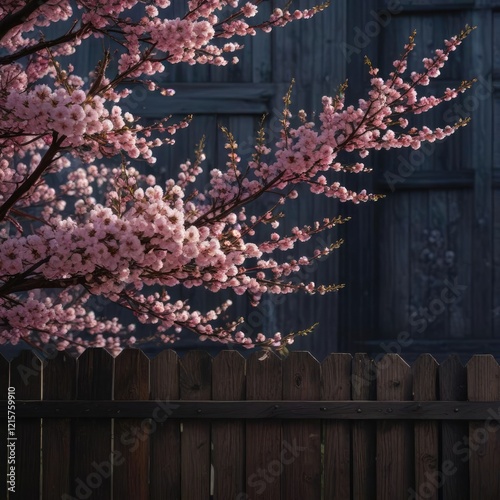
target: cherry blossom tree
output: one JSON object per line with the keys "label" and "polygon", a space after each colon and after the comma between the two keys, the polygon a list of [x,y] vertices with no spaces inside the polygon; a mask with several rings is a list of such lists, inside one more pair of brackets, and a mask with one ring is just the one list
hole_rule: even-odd
{"label": "cherry blossom tree", "polygon": [[[313,282],[297,283],[289,277],[337,248],[339,243],[296,259],[286,259],[287,251],[344,221],[341,217],[325,217],[285,234],[279,228],[282,207],[297,200],[297,186],[307,185],[314,194],[354,203],[378,199],[376,194],[351,191],[334,179],[338,172],[366,172],[363,159],[373,150],[407,147],[416,149],[425,141],[442,140],[466,122],[435,129],[410,127],[411,116],[425,112],[465,91],[473,82],[467,80],[440,96],[418,97],[417,90],[438,76],[448,57],[472,30],[467,27],[424,61],[421,71],[407,74],[407,60],[416,43],[414,33],[385,80],[367,59],[372,89],[356,106],[344,106],[345,84],[334,97],[324,97],[320,116],[310,119],[302,110],[291,116],[292,88],[284,98],[280,140],[274,144],[267,143],[264,122],[257,136],[252,158],[241,160],[236,138],[225,128],[227,162],[211,171],[209,188],[201,190],[197,178],[204,168],[203,142],[193,153],[193,160],[180,165],[178,175],[160,185],[153,175],[144,173],[144,164],[155,164],[155,148],[174,143],[173,133],[189,125],[189,118],[174,124],[168,117],[149,126],[122,108],[131,94],[126,83],[138,83],[168,98],[174,91],[156,83],[168,64],[236,64],[241,37],[259,36],[292,21],[308,19],[326,8],[326,4],[294,11],[290,2],[264,20],[255,21],[261,0],[188,0],[183,18],[169,18],[170,0],[3,0],[0,11],[0,343],[56,344],[58,349],[106,346],[116,350],[135,343],[134,325],[123,325],[115,318],[100,317],[92,310],[93,295],[132,311],[139,323],[150,325],[156,340],[170,344],[184,328],[204,339],[284,351],[297,333],[285,335],[262,332],[250,339],[241,330],[242,318],[221,322],[230,300],[209,311],[193,311],[187,302],[171,298],[174,287],[201,287],[212,293],[230,289],[236,294],[249,294],[252,305],[258,305],[263,294],[314,293],[323,294],[339,289],[340,285],[318,286]],[[91,38],[101,38],[118,48],[116,57],[105,51],[97,67],[88,75],[77,75],[66,57],[83,48]],[[256,212],[254,202],[262,197],[268,202],[265,210]],[[47,27],[61,26],[57,36],[48,36]],[[340,153],[351,153],[352,163],[340,161]]]}

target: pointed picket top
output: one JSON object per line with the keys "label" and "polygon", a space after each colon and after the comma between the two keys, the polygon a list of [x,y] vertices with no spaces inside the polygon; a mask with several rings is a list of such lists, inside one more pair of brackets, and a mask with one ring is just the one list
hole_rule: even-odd
{"label": "pointed picket top", "polygon": [[439,366],[439,399],[444,401],[445,400],[467,400],[467,370],[460,360],[459,355],[455,354],[446,358]]}
{"label": "pointed picket top", "polygon": [[149,359],[142,350],[134,348],[125,348],[115,359],[115,367],[114,400],[145,400],[149,398]]}
{"label": "pointed picket top", "polygon": [[244,399],[245,395],[245,366],[246,360],[238,351],[226,350],[217,354],[212,363],[212,395],[214,399],[225,400],[237,400]]}
{"label": "pointed picket top", "polygon": [[41,373],[43,364],[43,360],[34,352],[30,350],[23,350],[11,361],[10,368],[10,385],[16,388],[16,397],[20,399],[33,399],[37,400],[41,398]]}
{"label": "pointed picket top", "polygon": [[320,396],[320,365],[316,358],[314,358],[310,352],[304,351],[296,351],[290,353],[283,363],[283,399],[300,400],[317,400]]}
{"label": "pointed picket top", "polygon": [[401,400],[412,400],[412,378],[410,366],[397,354],[387,354],[382,357],[380,361],[376,363],[377,371],[377,399],[382,401]]}
{"label": "pointed picket top", "polygon": [[109,400],[112,396],[114,359],[113,355],[103,348],[87,348],[77,359],[78,370],[77,387],[77,399],[84,400]]}
{"label": "pointed picket top", "polygon": [[161,351],[154,358],[150,360],[150,399],[173,400],[179,399],[179,358],[176,352],[171,349],[166,349]]}
{"label": "pointed picket top", "polygon": [[[211,438],[212,442],[212,463],[214,471],[213,486],[214,498],[225,498],[232,499],[237,498],[240,492],[244,491],[245,485],[245,457],[246,453],[245,446],[245,422],[236,420],[217,421],[212,424]],[[245,400],[245,358],[238,352],[234,350],[224,350],[214,357],[212,365],[212,398],[221,401]]]}
{"label": "pointed picket top", "polygon": [[150,441],[150,498],[168,498],[177,499],[181,498],[180,489],[180,480],[181,472],[180,467],[181,459],[180,444],[181,436],[179,422],[175,420],[175,406],[168,401],[179,399],[179,358],[176,352],[171,349],[163,349],[150,362],[150,399],[157,401],[159,406],[162,410],[160,414],[160,421],[154,436]]}
{"label": "pointed picket top", "polygon": [[321,365],[321,399],[326,400],[351,400],[351,381],[352,363],[353,359],[351,354],[345,353],[332,353],[324,359]]}
{"label": "pointed picket top", "polygon": [[[117,419],[114,424],[114,449],[122,458],[123,465],[113,470],[113,495],[117,498],[149,498],[149,482],[139,479],[149,477],[149,441],[145,438],[157,431],[157,423],[155,418],[149,422],[149,428],[145,429],[144,422],[139,419]],[[126,348],[116,355],[114,369],[114,400],[149,400],[149,359],[142,350],[135,348]],[[124,442],[124,436],[129,435],[131,429],[141,426],[141,434],[132,448],[129,443]]]}
{"label": "pointed picket top", "polygon": [[246,358],[239,352],[231,349],[226,349],[228,350],[223,350],[216,354],[213,359],[214,364],[217,359],[220,359],[219,363],[238,364],[243,360]]}
{"label": "pointed picket top", "polygon": [[376,377],[377,375],[375,362],[373,360],[367,353],[355,353],[352,363],[351,389],[353,400],[372,400],[376,398]]}
{"label": "pointed picket top", "polygon": [[468,399],[471,401],[495,401],[500,399],[500,368],[494,357],[490,354],[484,354],[480,355],[473,355],[466,365],[467,373]]}
{"label": "pointed picket top", "polygon": [[412,366],[414,399],[421,401],[432,401],[437,399],[437,378],[439,365],[433,356],[429,354],[420,354]]}
{"label": "pointed picket top", "polygon": [[[456,422],[444,421],[441,425],[441,448],[442,452],[441,463],[454,463],[456,468],[456,473],[447,477],[442,488],[443,498],[447,500],[468,497],[469,487],[469,463],[462,460],[456,460],[457,456],[454,448],[457,442],[462,442],[463,436],[467,436],[469,431],[469,427],[467,422]],[[464,365],[461,363],[459,355],[455,354],[448,357],[440,364],[438,374],[439,396],[439,400],[444,401],[467,401],[467,371]]]}
{"label": "pointed picket top", "polygon": [[212,360],[212,357],[205,351],[196,350],[190,351],[180,359],[180,382],[181,398],[189,400],[207,399],[211,399]]}
{"label": "pointed picket top", "polygon": [[[350,498],[351,463],[350,459],[351,445],[351,422],[329,421],[323,423],[322,438],[324,449],[322,458],[324,470],[329,472],[324,476],[324,498]],[[321,365],[321,400],[351,400],[351,383],[352,355],[343,353],[333,353],[326,357]]]}
{"label": "pointed picket top", "polygon": [[[500,448],[500,435],[498,431],[498,423],[490,417],[486,422],[476,421],[469,422],[469,436],[471,447],[469,466],[470,476],[470,491],[474,493],[475,498],[489,500],[498,499],[498,493],[500,489],[500,477],[498,473],[500,466],[500,458],[498,452]],[[500,368],[493,356],[489,355],[474,355],[466,365],[467,373],[468,401],[500,401]],[[497,410],[498,404],[494,403],[491,410]]]}
{"label": "pointed picket top", "polygon": [[43,367],[43,400],[73,399],[76,395],[76,358],[64,351],[60,351],[50,355]]}
{"label": "pointed picket top", "polygon": [[282,398],[282,379],[283,367],[282,360],[278,355],[273,352],[267,353],[265,357],[262,352],[254,352],[248,359],[246,365],[246,399],[251,400],[278,400]]}

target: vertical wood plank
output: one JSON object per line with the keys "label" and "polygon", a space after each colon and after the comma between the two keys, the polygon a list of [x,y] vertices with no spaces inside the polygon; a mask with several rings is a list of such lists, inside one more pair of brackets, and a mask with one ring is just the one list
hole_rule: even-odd
{"label": "vertical wood plank", "polygon": [[[288,448],[290,452],[285,461],[283,452],[281,459],[281,469],[283,474],[282,487],[282,498],[306,498],[310,500],[319,500],[321,496],[321,425],[320,421],[308,420],[295,422],[287,421],[283,423],[283,450]],[[283,361],[283,400],[318,400],[320,396],[320,366],[317,360],[308,352],[293,352]],[[277,470],[269,464],[268,470],[272,474]]]}
{"label": "vertical wood plank", "polygon": [[[182,422],[183,428],[181,436],[181,491],[183,499],[209,498],[210,492],[210,458],[211,452],[210,423],[202,421],[187,421]],[[211,400],[211,368],[212,358],[204,351],[189,351],[180,361],[180,397],[184,400]]]}
{"label": "vertical wood plank", "polygon": [[[483,338],[492,336],[493,284],[492,254],[493,240],[493,192],[492,188],[493,139],[495,132],[493,128],[493,93],[489,93],[487,97],[479,101],[473,117],[474,125],[471,130],[474,147],[474,217],[471,236],[473,277],[471,294],[472,298],[472,323]],[[493,17],[490,9],[478,9],[472,13],[472,24],[481,27],[475,38],[475,43],[470,45],[469,54],[470,69],[477,75],[487,75],[491,78],[493,57],[492,50]]]}
{"label": "vertical wood plank", "polygon": [[[243,491],[245,472],[245,459],[244,442],[245,432],[244,421],[215,421],[212,425],[213,458],[214,476],[214,500],[235,499]],[[244,399],[245,393],[245,360],[237,351],[223,351],[214,358],[212,366],[212,395],[214,400],[221,401],[235,401]]]}
{"label": "vertical wood plank", "polygon": [[[376,468],[376,422],[366,421],[353,421],[352,430],[352,451],[353,459],[352,468],[353,472],[352,481],[353,500],[374,500],[376,491],[376,478],[375,474]],[[376,379],[375,364],[367,354],[357,353],[354,357],[352,368],[352,400],[374,400],[376,396]]]}
{"label": "vertical wood plank", "polygon": [[[111,419],[76,419],[74,424],[73,453],[73,471],[72,494],[78,498],[85,498],[89,497],[93,500],[111,500],[112,451],[111,444]],[[77,359],[77,400],[111,400],[113,396],[113,370],[114,358],[104,349],[91,348],[83,352]],[[116,461],[117,467],[120,462]]]}
{"label": "vertical wood plank", "polygon": [[[71,419],[43,418],[42,428],[42,498],[60,498],[66,493],[70,491],[71,483]],[[52,356],[45,365],[43,369],[43,400],[74,400],[76,393],[76,359],[63,352],[59,352],[56,356]]]}
{"label": "vertical wood plank", "polygon": [[410,226],[408,222],[410,218],[410,200],[408,195],[404,193],[394,193],[376,208],[381,211],[382,223],[387,229],[387,243],[380,257],[380,287],[378,295],[379,302],[380,324],[381,331],[395,332],[405,330],[408,325],[408,308],[410,304],[410,255],[409,240]]}
{"label": "vertical wood plank", "polygon": [[[261,500],[276,500],[281,498],[281,476],[269,476],[267,472],[270,463],[279,460],[282,448],[281,443],[281,422],[262,420],[257,421],[247,421],[246,430],[246,476],[245,493],[241,493],[236,500],[245,500],[249,498]],[[247,377],[246,400],[282,400],[282,362],[274,353],[263,360],[258,360],[263,354],[256,352],[247,360]],[[264,479],[261,471],[263,471],[270,480]]]}
{"label": "vertical wood plank", "polygon": [[170,500],[180,500],[181,496],[180,485],[181,472],[180,467],[181,460],[180,447],[180,422],[175,419],[175,406],[168,401],[179,399],[179,360],[177,354],[172,350],[164,350],[150,361],[150,399],[158,401],[159,409],[156,415],[157,429],[154,436],[150,441],[150,500],[162,500],[166,498]]}
{"label": "vertical wood plank", "polygon": [[[438,422],[432,421],[419,421],[414,423],[415,441],[415,485],[416,499],[421,500],[427,499],[438,500],[438,489],[439,483],[437,474],[439,465],[439,447]],[[438,364],[430,354],[421,354],[412,366],[414,401],[433,401],[437,400]]]}
{"label": "vertical wood plank", "polygon": [[[324,498],[339,500],[349,499],[351,495],[351,423],[347,421],[333,421],[329,420],[323,422],[323,439],[324,447],[323,470]],[[351,372],[352,356],[348,354],[332,354],[323,361],[321,368],[321,400],[351,400]]]}
{"label": "vertical wood plank", "polygon": [[[113,498],[132,498],[138,500],[149,500],[149,442],[157,424],[148,418],[142,419],[119,419],[114,420],[114,455],[117,459],[113,475]],[[115,359],[114,394],[114,400],[149,400],[149,360],[143,352],[137,349],[124,349]]]}
{"label": "vertical wood plank", "polygon": [[[1,424],[0,433],[0,446],[5,446],[0,454],[0,495],[6,498],[8,497],[7,484],[7,474],[10,469],[7,462],[8,450],[6,446],[9,433],[8,424],[13,423],[11,415],[7,413],[5,416],[7,420],[5,425]],[[0,353],[0,399],[7,399],[9,384],[9,363]],[[16,429],[13,429],[14,435],[17,435]],[[11,420],[9,420],[9,416],[11,416]]]}
{"label": "vertical wood plank", "polygon": [[[17,439],[15,443],[16,471],[16,485],[15,494],[9,492],[9,499],[38,499],[40,495],[40,482],[41,468],[40,457],[41,435],[41,419],[35,418],[16,421],[16,429]],[[41,380],[42,360],[31,351],[22,351],[11,363],[10,385],[15,388],[16,400],[41,400]]]}
{"label": "vertical wood plank", "polygon": [[[377,483],[377,500],[384,500],[391,498],[408,498],[409,490],[413,485],[412,475],[413,465],[413,424],[399,421],[381,421],[377,422],[377,463],[376,467]],[[377,363],[377,401],[407,401],[412,399],[411,374],[411,369],[399,355],[387,354]]]}
{"label": "vertical wood plank", "polygon": [[[467,461],[464,461],[463,453],[457,454],[457,451],[465,450],[464,437],[468,435],[468,422],[453,422],[443,421],[442,425],[441,456],[442,460],[440,467],[443,473],[442,500],[467,500],[469,496],[469,469]],[[439,400],[444,401],[467,401],[467,371],[460,361],[458,354],[447,358],[439,367]]]}
{"label": "vertical wood plank", "polygon": [[[469,446],[470,460],[469,464],[470,480],[470,499],[497,500],[500,496],[500,432],[498,419],[491,418],[487,421],[470,421],[469,426]],[[492,355],[474,355],[467,364],[467,388],[469,401],[500,401],[500,367]],[[498,405],[491,410],[498,413]]]}

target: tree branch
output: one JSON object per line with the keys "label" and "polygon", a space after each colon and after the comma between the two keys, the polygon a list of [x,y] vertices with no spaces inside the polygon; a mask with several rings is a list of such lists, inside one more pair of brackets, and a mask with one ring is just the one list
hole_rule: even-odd
{"label": "tree branch", "polygon": [[47,0],[30,0],[24,7],[17,11],[8,15],[0,21],[0,39],[2,39],[11,29],[20,24],[24,23],[29,16],[38,8],[49,1]]}
{"label": "tree branch", "polygon": [[0,58],[0,65],[5,65],[10,64],[21,58],[35,53],[47,48],[71,41],[81,36],[90,29],[89,25],[85,25],[76,31],[71,31],[55,39],[46,41],[40,42],[35,45],[27,47],[19,51]]}
{"label": "tree branch", "polygon": [[85,283],[85,279],[85,276],[75,277],[62,279],[50,280],[43,277],[28,279],[8,287],[9,283],[8,281],[4,286],[0,288],[0,296],[4,296],[8,294],[15,293],[37,289],[52,289],[59,288],[64,289],[72,286],[76,286]]}
{"label": "tree branch", "polygon": [[40,178],[53,161],[56,154],[59,150],[62,143],[66,138],[64,135],[59,137],[54,131],[53,135],[53,139],[52,143],[37,167],[29,177],[23,182],[19,186],[5,202],[0,208],[0,222],[4,220],[12,207],[17,203],[17,201],[31,189]]}

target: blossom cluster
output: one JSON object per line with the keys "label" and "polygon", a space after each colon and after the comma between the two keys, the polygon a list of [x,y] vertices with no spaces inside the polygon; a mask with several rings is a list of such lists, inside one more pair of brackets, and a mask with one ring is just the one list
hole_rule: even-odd
{"label": "blossom cluster", "polygon": [[[466,90],[473,82],[465,82],[437,97],[418,97],[418,88],[437,76],[451,53],[471,31],[468,27],[423,62],[422,71],[405,77],[408,57],[415,44],[413,34],[388,79],[382,79],[368,60],[372,88],[365,99],[360,99],[357,107],[344,105],[345,86],[336,97],[323,97],[322,112],[312,120],[300,109],[295,120],[291,110],[291,88],[285,97],[280,140],[268,145],[264,124],[257,136],[254,153],[248,161],[239,155],[237,139],[225,128],[227,162],[211,170],[208,188],[200,191],[198,179],[204,163],[203,143],[198,146],[195,160],[180,165],[178,176],[160,184],[153,175],[142,172],[130,163],[137,158],[155,164],[154,149],[173,140],[171,135],[189,124],[189,119],[173,124],[166,119],[147,127],[119,106],[132,92],[120,85],[135,81],[168,97],[173,91],[160,88],[149,77],[165,70],[165,64],[181,63],[223,65],[241,45],[226,41],[236,36],[248,36],[315,15],[326,5],[304,10],[276,9],[267,20],[256,21],[259,3],[234,0],[189,0],[184,18],[169,19],[170,0],[157,0],[144,4],[135,0],[89,1],[42,0],[36,4],[28,2],[4,2],[0,8],[0,46],[8,52],[0,60],[0,342],[56,343],[59,349],[106,346],[114,350],[136,342],[135,324],[123,325],[115,318],[100,317],[93,309],[95,297],[129,310],[139,322],[150,326],[151,336],[164,343],[172,342],[183,328],[205,339],[250,347],[285,350],[296,334],[257,334],[253,339],[242,333],[243,318],[222,322],[231,301],[206,312],[192,310],[188,302],[174,299],[174,288],[203,288],[213,293],[225,290],[248,295],[255,306],[264,294],[325,293],[338,290],[342,285],[319,285],[290,279],[296,273],[339,247],[341,241],[296,259],[286,258],[289,252],[315,235],[346,221],[340,217],[324,217],[284,234],[279,228],[283,205],[297,202],[299,185],[307,185],[311,193],[355,203],[378,199],[376,194],[346,189],[335,176],[337,172],[367,172],[363,159],[373,150],[412,147],[447,137],[466,122],[443,128],[410,127],[408,116],[423,113]],[[109,55],[105,54],[89,78],[78,77],[70,64],[63,68],[62,59],[91,36],[112,38],[121,42],[117,77],[108,77]],[[80,10],[78,21],[59,39],[34,38],[31,31],[59,22],[72,21],[74,5]],[[132,8],[144,8],[144,15],[135,23],[125,14]],[[257,211],[254,201],[264,196],[268,201],[265,210]],[[352,165],[339,160],[341,153],[356,154]],[[103,158],[119,158],[114,168],[97,162]],[[20,9],[25,9],[25,21],[14,22]]]}

